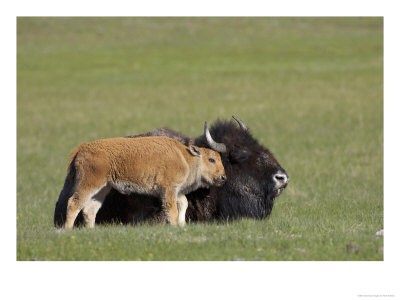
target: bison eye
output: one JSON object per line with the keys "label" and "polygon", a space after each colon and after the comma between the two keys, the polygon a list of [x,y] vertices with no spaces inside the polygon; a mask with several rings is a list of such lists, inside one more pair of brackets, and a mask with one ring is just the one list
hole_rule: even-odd
{"label": "bison eye", "polygon": [[214,163],[215,163],[215,160],[213,158],[209,158],[209,162]]}

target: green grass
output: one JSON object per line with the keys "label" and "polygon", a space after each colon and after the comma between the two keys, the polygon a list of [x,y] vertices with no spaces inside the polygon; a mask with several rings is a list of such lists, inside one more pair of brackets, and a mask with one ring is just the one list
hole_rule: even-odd
{"label": "green grass", "polygon": [[[383,260],[383,237],[375,237],[375,232],[383,228],[383,18],[17,18],[17,260]],[[191,136],[201,135],[204,120],[211,122],[218,118],[229,119],[233,113],[244,120],[256,138],[273,152],[290,176],[290,183],[287,189],[277,200],[270,218],[262,221],[246,220],[220,224],[190,224],[184,229],[158,225],[129,226],[115,225],[61,232],[54,229],[52,222],[54,207],[65,177],[68,154],[75,145],[95,139],[142,133],[165,125]],[[358,245],[358,251],[346,250],[349,243]]]}

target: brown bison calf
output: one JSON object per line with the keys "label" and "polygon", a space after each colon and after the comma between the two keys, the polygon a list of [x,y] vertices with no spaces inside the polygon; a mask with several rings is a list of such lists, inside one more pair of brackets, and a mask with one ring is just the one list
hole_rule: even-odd
{"label": "brown bison calf", "polygon": [[98,140],[80,145],[73,150],[70,156],[67,178],[74,176],[71,195],[68,200],[65,224],[64,228],[72,228],[78,214],[82,210],[86,226],[94,227],[96,215],[109,191],[113,188],[124,194],[134,193],[155,196],[160,198],[169,223],[185,225],[185,214],[188,204],[185,194],[189,193],[201,187],[218,186],[222,185],[226,179],[225,172],[219,153],[210,149],[197,147],[193,145],[186,146],[173,139],[165,137],[142,137],[140,138],[114,138]]}

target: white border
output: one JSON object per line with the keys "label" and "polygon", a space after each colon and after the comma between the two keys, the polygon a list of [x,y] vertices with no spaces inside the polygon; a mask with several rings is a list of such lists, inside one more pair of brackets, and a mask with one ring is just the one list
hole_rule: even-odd
{"label": "white border", "polygon": [[239,262],[137,263],[133,262],[123,263],[92,262],[84,263],[66,262],[32,263],[16,262],[16,229],[8,224],[15,224],[15,203],[10,199],[16,199],[15,191],[2,202],[3,215],[1,221],[2,234],[1,253],[1,293],[3,299],[25,297],[36,299],[79,299],[85,297],[102,299],[137,298],[164,298],[225,299],[229,298],[264,299],[361,299],[358,294],[395,294],[395,300],[400,297],[397,279],[398,275],[399,236],[398,229],[399,200],[396,195],[399,161],[398,131],[399,95],[398,56],[400,52],[398,40],[399,16],[394,1],[276,1],[272,2],[258,1],[175,1],[143,1],[137,2],[129,1],[15,1],[2,8],[1,17],[1,69],[2,94],[1,125],[3,139],[1,156],[5,164],[1,177],[2,187],[16,187],[16,60],[16,16],[94,16],[98,15],[121,16],[339,16],[385,16],[385,22],[385,140],[385,189],[385,262]]}
{"label": "white border", "polygon": [[347,0],[325,1],[307,0],[299,1],[289,0],[273,1],[251,0],[242,1],[234,0],[221,0],[217,1],[213,0],[192,1],[178,0],[174,0],[164,1],[160,0],[132,1],[116,0],[112,1],[84,1],[80,0],[60,1],[41,0],[35,1],[24,1],[18,0],[12,9],[18,16],[381,16],[390,10],[390,5],[384,4],[379,4],[375,1],[369,0],[361,1]]}

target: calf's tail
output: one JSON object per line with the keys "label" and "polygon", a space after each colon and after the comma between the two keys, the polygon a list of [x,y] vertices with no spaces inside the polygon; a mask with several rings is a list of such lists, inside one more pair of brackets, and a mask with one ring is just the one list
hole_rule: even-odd
{"label": "calf's tail", "polygon": [[66,176],[63,188],[60,193],[58,200],[55,207],[54,218],[54,227],[63,227],[66,219],[66,215],[68,203],[68,199],[72,196],[74,192],[77,174],[75,163],[76,155],[77,157],[77,152],[73,152],[70,157],[68,167],[67,176]]}

